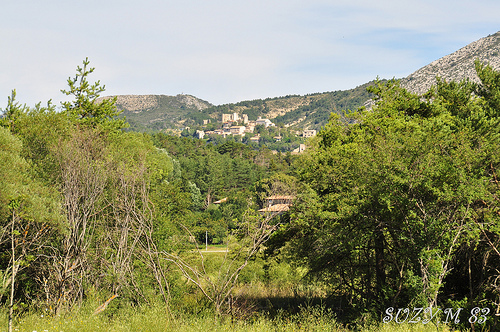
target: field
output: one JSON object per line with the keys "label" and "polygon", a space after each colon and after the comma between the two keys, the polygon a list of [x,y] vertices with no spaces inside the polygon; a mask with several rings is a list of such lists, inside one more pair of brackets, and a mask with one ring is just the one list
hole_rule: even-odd
{"label": "field", "polygon": [[[297,315],[291,316],[282,315],[272,318],[264,316],[257,316],[244,320],[233,320],[229,317],[216,319],[210,313],[201,313],[197,315],[167,313],[164,308],[157,306],[146,309],[136,309],[122,310],[114,315],[93,315],[90,306],[84,306],[79,310],[67,315],[59,317],[49,317],[39,314],[28,315],[16,324],[15,331],[60,332],[111,331],[115,332],[136,331],[152,332],[159,331],[229,331],[233,332],[254,331],[345,331],[350,331],[350,329],[340,326],[329,312],[318,308],[303,308]],[[399,332],[436,331],[449,332],[448,328],[444,326],[437,329],[435,325],[410,324],[392,325],[379,324],[356,329],[360,331],[373,332],[377,331],[386,332],[392,331]],[[6,327],[6,321],[2,320],[1,326]]]}

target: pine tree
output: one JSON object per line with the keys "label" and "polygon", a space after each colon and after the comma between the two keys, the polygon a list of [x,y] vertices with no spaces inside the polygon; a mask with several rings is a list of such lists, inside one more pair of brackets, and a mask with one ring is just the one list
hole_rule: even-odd
{"label": "pine tree", "polygon": [[77,66],[77,75],[73,78],[69,77],[67,81],[70,90],[60,90],[66,95],[73,95],[75,100],[68,102],[61,102],[65,112],[66,112],[77,121],[92,127],[100,127],[106,131],[114,131],[129,127],[125,120],[115,118],[121,113],[116,106],[116,97],[112,98],[107,98],[99,100],[100,94],[105,91],[105,86],[98,81],[91,85],[88,80],[88,76],[96,69],[89,67],[90,62],[87,57],[83,62],[83,67]]}

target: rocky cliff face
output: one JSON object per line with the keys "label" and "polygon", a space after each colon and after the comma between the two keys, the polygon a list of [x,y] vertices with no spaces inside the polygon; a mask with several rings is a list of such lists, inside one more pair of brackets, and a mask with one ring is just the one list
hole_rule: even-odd
{"label": "rocky cliff face", "polygon": [[213,105],[210,103],[190,95],[187,95],[183,94],[181,95],[177,95],[176,97],[179,103],[186,105],[187,108],[192,108],[196,109],[200,111],[209,107]]}
{"label": "rocky cliff face", "polygon": [[496,70],[500,70],[500,31],[494,34],[476,41],[449,55],[443,57],[418,70],[407,77],[401,80],[401,85],[410,91],[418,94],[422,94],[428,91],[431,86],[435,84],[437,76],[448,81],[459,81],[468,78],[474,82],[479,80],[475,71],[474,62],[477,58],[482,62],[488,63]]}
{"label": "rocky cliff face", "polygon": [[117,96],[117,100],[116,104],[120,109],[134,113],[138,113],[144,110],[154,109],[158,107],[158,100],[157,96],[153,95],[121,95]]}

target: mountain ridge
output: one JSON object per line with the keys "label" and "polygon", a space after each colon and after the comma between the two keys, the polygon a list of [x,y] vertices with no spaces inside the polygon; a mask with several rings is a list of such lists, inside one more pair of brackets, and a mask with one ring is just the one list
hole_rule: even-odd
{"label": "mountain ridge", "polygon": [[467,45],[452,53],[434,61],[411,74],[401,80],[401,86],[414,93],[423,94],[429,90],[436,82],[435,78],[439,77],[448,81],[459,81],[468,78],[472,81],[479,82],[479,79],[475,71],[474,61],[477,59],[482,62],[487,62],[494,70],[500,70],[500,31],[495,34],[482,38]]}
{"label": "mountain ridge", "polygon": [[[372,81],[352,89],[302,95],[293,95],[272,98],[251,100],[221,105],[215,105],[194,96],[181,94],[176,96],[156,95],[127,95],[117,96],[117,106],[127,118],[133,130],[144,131],[150,130],[155,131],[171,128],[181,129],[186,126],[196,126],[208,121],[219,122],[223,113],[231,113],[248,114],[250,119],[255,119],[259,116],[268,118],[278,123],[299,128],[319,129],[327,123],[331,112],[341,113],[348,110],[355,110],[360,107],[370,105],[371,96],[365,88],[374,82]],[[452,80],[459,81],[466,78],[477,82],[478,78],[475,70],[474,61],[478,59],[489,64],[496,70],[500,70],[500,31],[486,37],[476,40],[454,52],[432,62],[400,80],[401,86],[414,93],[422,95],[436,83],[436,76],[448,81]],[[103,97],[110,98],[114,96]]]}

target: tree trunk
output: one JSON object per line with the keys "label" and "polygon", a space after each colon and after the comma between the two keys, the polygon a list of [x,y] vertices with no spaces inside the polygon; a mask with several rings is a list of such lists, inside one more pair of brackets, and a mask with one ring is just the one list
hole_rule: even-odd
{"label": "tree trunk", "polygon": [[8,329],[9,332],[13,332],[13,310],[14,302],[15,282],[15,278],[17,273],[17,269],[15,257],[15,250],[14,229],[16,216],[14,208],[12,213],[11,236],[12,271],[11,282],[10,297],[9,306]]}
{"label": "tree trunk", "polygon": [[376,282],[376,290],[375,294],[379,299],[383,298],[382,294],[383,290],[383,286],[385,285],[386,280],[385,267],[384,244],[384,237],[383,230],[379,228],[375,232],[375,237],[374,241],[375,247],[375,260]]}

